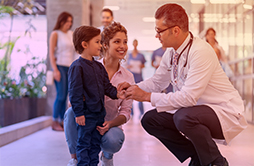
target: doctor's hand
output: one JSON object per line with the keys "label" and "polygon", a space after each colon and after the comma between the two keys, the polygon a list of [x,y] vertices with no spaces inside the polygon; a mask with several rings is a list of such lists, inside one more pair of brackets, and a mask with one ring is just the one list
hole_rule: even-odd
{"label": "doctor's hand", "polygon": [[132,85],[125,91],[126,99],[133,99],[137,101],[142,101],[140,102],[145,101],[150,102],[151,93],[144,91],[141,89],[136,85]]}
{"label": "doctor's hand", "polygon": [[119,83],[117,87],[117,91],[120,91],[125,90],[132,85],[130,85],[130,84],[126,82],[121,82],[123,83]]}

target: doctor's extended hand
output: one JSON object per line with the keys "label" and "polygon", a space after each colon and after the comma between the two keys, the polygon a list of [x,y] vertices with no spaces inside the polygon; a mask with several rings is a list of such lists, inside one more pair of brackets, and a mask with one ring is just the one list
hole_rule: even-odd
{"label": "doctor's extended hand", "polygon": [[137,101],[145,101],[150,102],[151,93],[144,91],[141,89],[136,85],[130,85],[129,83],[125,82],[118,84],[117,90],[118,88],[118,90],[122,90],[126,89],[125,92],[126,99],[133,99]]}

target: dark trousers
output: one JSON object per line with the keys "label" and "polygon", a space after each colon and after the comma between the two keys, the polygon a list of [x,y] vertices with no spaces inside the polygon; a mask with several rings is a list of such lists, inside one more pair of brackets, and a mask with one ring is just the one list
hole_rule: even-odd
{"label": "dark trousers", "polygon": [[95,128],[98,126],[102,126],[102,125],[104,122],[104,116],[100,116],[102,117],[92,118],[86,118],[85,125],[86,126],[82,126],[78,125],[77,130],[78,128],[78,137],[77,152],[78,166],[97,166],[99,162],[99,157],[98,155],[101,150],[100,146],[101,142],[102,135],[100,135],[99,131]]}
{"label": "dark trousers", "polygon": [[159,112],[158,113],[156,109],[146,112],[141,121],[143,128],[150,134],[154,136],[162,142],[166,147],[169,150],[175,155],[180,162],[184,162],[188,157],[197,158],[198,156],[201,165],[208,165],[217,158],[221,156],[220,152],[216,144],[211,138],[224,139],[220,123],[217,116],[213,110],[209,107],[204,105],[199,105],[201,106],[196,106],[184,108],[179,109],[175,114],[172,114],[164,112]]}

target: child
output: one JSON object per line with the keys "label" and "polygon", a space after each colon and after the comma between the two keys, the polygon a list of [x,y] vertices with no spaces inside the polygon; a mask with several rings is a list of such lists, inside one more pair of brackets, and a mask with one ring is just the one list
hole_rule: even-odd
{"label": "child", "polygon": [[73,41],[76,51],[82,56],[71,64],[68,74],[69,80],[69,96],[71,104],[75,114],[78,132],[77,156],[78,162],[78,166],[95,166],[99,163],[99,159],[98,155],[100,151],[101,136],[99,132],[96,128],[98,126],[102,126],[106,112],[104,106],[104,95],[106,95],[113,99],[121,98],[124,99],[124,91],[118,94],[116,88],[110,83],[107,72],[101,63],[94,60],[92,56],[98,56],[100,53],[102,45],[101,44],[101,39],[100,30],[96,28],[89,26],[81,26],[74,31],[73,36]]}

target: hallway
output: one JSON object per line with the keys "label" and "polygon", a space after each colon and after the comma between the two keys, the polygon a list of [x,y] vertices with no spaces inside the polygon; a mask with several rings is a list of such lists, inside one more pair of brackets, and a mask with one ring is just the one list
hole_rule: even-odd
{"label": "hallway", "polygon": [[[44,129],[37,132],[0,148],[0,165],[3,166],[66,166],[70,158],[68,151],[67,145],[65,141],[65,137],[63,132],[58,132],[52,131],[50,127]],[[134,116],[123,128],[126,136],[124,144],[121,150],[114,157],[114,165],[117,166],[187,166],[189,162],[189,159],[182,164],[156,139],[145,132],[141,126],[138,117],[139,115],[137,109],[137,102],[134,102]],[[233,140],[229,146],[219,145],[222,153],[227,159],[229,162],[230,166],[254,166],[254,125],[249,125],[247,129],[245,130]],[[144,103],[145,111],[152,108],[149,103]]]}

